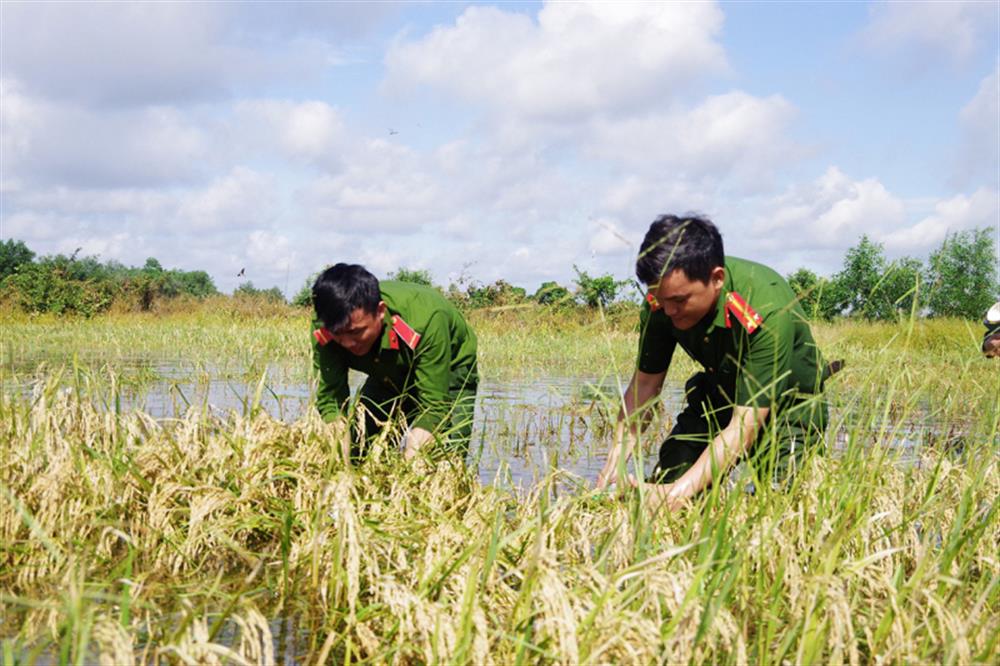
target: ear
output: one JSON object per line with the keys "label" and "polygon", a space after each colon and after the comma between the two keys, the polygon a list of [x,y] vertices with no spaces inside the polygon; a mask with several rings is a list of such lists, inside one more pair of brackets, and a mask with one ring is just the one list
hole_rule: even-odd
{"label": "ear", "polygon": [[376,318],[380,320],[383,319],[387,311],[387,307],[384,301],[380,300],[377,306],[375,316],[376,314]]}
{"label": "ear", "polygon": [[713,269],[710,274],[710,284],[715,288],[721,289],[725,280],[725,267],[719,266]]}

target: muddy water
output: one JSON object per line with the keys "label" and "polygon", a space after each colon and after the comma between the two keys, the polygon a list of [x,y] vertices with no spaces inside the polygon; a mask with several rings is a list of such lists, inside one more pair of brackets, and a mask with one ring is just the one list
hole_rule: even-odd
{"label": "muddy water", "polygon": [[[588,376],[559,376],[527,379],[481,379],[468,464],[475,466],[482,483],[527,490],[554,468],[568,472],[563,487],[593,482],[605,459],[623,386],[613,379]],[[107,409],[123,411],[140,410],[158,419],[182,416],[192,405],[223,418],[234,412],[245,413],[256,405],[276,418],[290,423],[312,409],[313,386],[308,368],[274,365],[263,368],[244,368],[225,359],[216,364],[119,359],[112,364],[118,386],[110,392],[106,372],[83,373],[84,380],[70,372],[64,374],[63,384],[89,385],[96,396],[115,395],[114,399],[98,398]],[[944,427],[919,418],[893,425],[883,434],[900,447],[903,459],[916,460],[921,444]],[[650,471],[657,447],[683,403],[683,383],[668,379],[662,398],[662,416],[660,427],[645,433],[646,471]],[[830,424],[843,423],[828,434],[832,449],[847,447],[845,419],[838,419],[836,407]],[[32,383],[23,376],[13,381],[23,392],[30,392]],[[352,373],[350,384],[355,391],[364,381],[364,375]],[[4,390],[10,390],[10,376],[4,378]]]}

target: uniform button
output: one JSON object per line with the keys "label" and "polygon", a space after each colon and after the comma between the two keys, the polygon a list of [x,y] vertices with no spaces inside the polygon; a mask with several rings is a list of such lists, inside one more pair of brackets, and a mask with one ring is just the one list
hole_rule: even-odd
{"label": "uniform button", "polygon": [[703,343],[707,344],[709,342],[709,338],[707,336],[703,338]]}
{"label": "uniform button", "polygon": [[710,373],[714,373],[714,368],[710,367],[708,369],[709,374]]}

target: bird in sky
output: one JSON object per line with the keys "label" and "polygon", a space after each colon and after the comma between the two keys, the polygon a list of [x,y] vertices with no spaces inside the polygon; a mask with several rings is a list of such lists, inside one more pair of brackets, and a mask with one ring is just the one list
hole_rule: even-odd
{"label": "bird in sky", "polygon": [[240,268],[242,269],[238,272],[237,277],[243,277],[245,274],[245,268]]}

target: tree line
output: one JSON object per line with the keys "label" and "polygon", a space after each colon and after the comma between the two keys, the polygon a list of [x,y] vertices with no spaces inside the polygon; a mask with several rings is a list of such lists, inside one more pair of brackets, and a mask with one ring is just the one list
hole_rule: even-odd
{"label": "tree line", "polygon": [[[978,318],[998,298],[997,254],[988,228],[950,234],[925,262],[912,257],[888,260],[883,246],[865,235],[845,253],[842,269],[830,277],[820,276],[805,267],[786,276],[808,316],[815,319],[854,317],[870,320],[890,320],[913,313],[919,316]],[[89,316],[108,310],[113,303],[126,310],[151,310],[157,301],[179,298],[201,299],[220,294],[207,272],[164,269],[158,260],[149,257],[142,267],[128,267],[115,261],[101,262],[95,257],[57,255],[38,257],[20,240],[0,241],[0,299],[27,312],[72,313]],[[490,308],[538,304],[549,307],[632,307],[643,298],[645,288],[630,279],[620,280],[610,274],[592,275],[574,265],[575,279],[566,287],[554,281],[543,282],[534,293],[501,279],[487,285],[463,277],[446,288],[436,285],[429,270],[401,267],[386,278],[435,287],[462,309]],[[260,289],[247,280],[234,290],[233,298],[249,298],[284,303],[286,298],[278,288]],[[292,306],[309,306],[312,277],[291,300]]]}
{"label": "tree line", "polygon": [[804,267],[786,277],[807,314],[814,319],[832,320],[837,317],[850,316],[871,320],[890,320],[909,315],[979,319],[998,298],[997,254],[989,229],[963,231],[948,235],[937,249],[931,253],[926,263],[908,256],[893,260],[886,259],[883,245],[863,235],[858,243],[846,251],[841,271],[829,277],[821,277]]}

